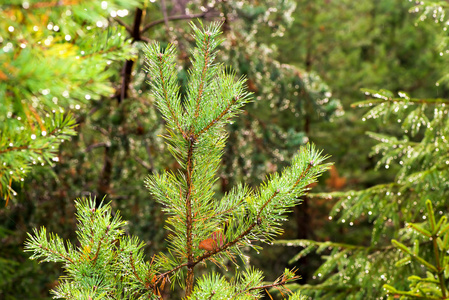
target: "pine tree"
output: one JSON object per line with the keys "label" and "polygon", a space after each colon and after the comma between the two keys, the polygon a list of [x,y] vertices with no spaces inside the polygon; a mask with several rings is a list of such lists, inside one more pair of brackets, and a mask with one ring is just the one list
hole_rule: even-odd
{"label": "pine tree", "polygon": [[[186,299],[252,299],[261,297],[261,290],[274,287],[279,288],[298,277],[293,271],[287,270],[272,284],[264,284],[261,272],[251,268],[239,273],[230,281],[218,273],[206,274],[196,281],[195,269],[209,261],[222,267],[229,261],[239,264],[238,259],[246,261],[242,251],[247,248],[259,249],[255,242],[270,243],[282,230],[280,226],[288,211],[300,202],[299,198],[329,165],[322,162],[326,159],[311,145],[304,146],[292,159],[292,165],[279,174],[272,174],[256,191],[243,183],[236,186],[220,200],[214,198],[214,183],[227,136],[224,128],[250,99],[250,95],[245,89],[245,78],[235,79],[235,73],[214,62],[220,40],[220,24],[214,23],[204,29],[191,24],[197,46],[193,52],[192,65],[186,97],[181,98],[177,81],[175,46],[169,45],[162,53],[157,42],[146,48],[147,68],[157,105],[166,123],[167,134],[165,138],[170,151],[181,167],[179,172],[167,171],[150,175],[146,181],[146,186],[167,215],[168,251],[154,255],[150,261],[144,261],[143,244],[138,238],[122,234],[124,223],[117,212],[113,217],[109,203],[98,206],[92,198],[76,201],[78,225],[77,235],[79,243],[77,247],[53,234],[48,237],[45,228],[35,230],[26,243],[26,250],[33,253],[31,258],[62,263],[67,274],[53,292],[59,298],[96,299],[103,298],[128,299],[159,298],[165,283],[178,284],[185,289]],[[289,299],[299,299],[299,294],[293,294]]]}
{"label": "pine tree", "polygon": [[[69,111],[84,108],[88,102],[113,93],[109,80],[112,73],[105,68],[114,60],[133,57],[132,48],[120,29],[104,31],[103,27],[107,26],[108,12],[119,7],[120,1],[112,1],[90,5],[88,9],[82,6],[65,6],[55,2],[27,1],[3,1],[1,7],[0,45],[2,49],[0,55],[0,196],[6,203],[17,194],[12,185],[20,185],[33,165],[53,164],[59,160],[58,149],[60,144],[76,134],[74,130],[76,119]],[[138,2],[131,1],[127,7],[131,7]]]}

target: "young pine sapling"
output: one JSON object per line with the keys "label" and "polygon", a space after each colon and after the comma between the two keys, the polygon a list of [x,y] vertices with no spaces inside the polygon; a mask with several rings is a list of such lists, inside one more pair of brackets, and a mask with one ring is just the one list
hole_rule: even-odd
{"label": "young pine sapling", "polygon": [[[308,188],[330,165],[322,163],[326,159],[311,145],[303,146],[293,158],[291,167],[285,168],[281,174],[273,174],[256,190],[242,184],[237,185],[221,199],[214,197],[214,186],[227,136],[225,130],[226,126],[231,120],[250,99],[244,79],[235,80],[235,74],[214,61],[220,41],[220,24],[214,23],[205,29],[192,25],[197,48],[192,52],[193,58],[186,98],[181,97],[177,80],[175,47],[171,44],[162,53],[158,42],[146,48],[147,66],[156,103],[166,123],[168,148],[182,169],[176,172],[166,171],[150,175],[146,180],[146,185],[156,201],[161,204],[167,217],[168,251],[154,255],[149,262],[144,260],[143,245],[137,238],[124,235],[123,228],[124,223],[118,213],[112,218],[110,205],[95,206],[95,200],[76,200],[78,224],[78,248],[52,234],[48,237],[44,228],[29,235],[25,249],[34,253],[30,258],[63,263],[67,274],[53,292],[57,298],[78,299],[160,299],[165,283],[178,284],[185,289],[185,299],[253,299],[261,297],[262,291],[273,287],[283,289],[285,284],[297,278],[293,271],[287,270],[274,283],[264,284],[261,272],[252,268],[237,274],[230,280],[217,273],[207,274],[195,281],[195,268],[210,262],[220,266],[230,261],[237,263],[237,258],[244,259],[242,251],[248,248],[258,248],[255,242],[269,243],[282,231],[280,227],[290,209],[301,202],[300,198]],[[289,299],[300,299],[299,294],[292,294]]]}

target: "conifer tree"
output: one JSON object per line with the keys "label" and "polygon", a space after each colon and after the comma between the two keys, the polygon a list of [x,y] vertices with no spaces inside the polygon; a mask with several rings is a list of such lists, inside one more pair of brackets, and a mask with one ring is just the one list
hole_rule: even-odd
{"label": "conifer tree", "polygon": [[[170,151],[181,167],[179,172],[167,171],[150,175],[146,180],[146,186],[167,215],[168,251],[154,255],[149,261],[144,261],[143,244],[138,238],[122,234],[124,223],[117,212],[113,217],[109,203],[97,207],[94,199],[82,199],[76,201],[78,225],[77,233],[79,245],[75,246],[53,234],[47,237],[46,229],[35,230],[26,242],[26,250],[33,253],[30,258],[63,263],[66,275],[53,292],[57,298],[96,299],[104,298],[129,299],[160,298],[165,284],[178,284],[185,289],[185,299],[252,299],[261,297],[261,290],[275,287],[281,289],[298,276],[292,271],[287,269],[274,283],[264,284],[262,274],[257,270],[250,268],[238,273],[230,280],[217,273],[204,274],[201,278],[196,279],[198,267],[211,262],[223,267],[229,261],[239,265],[239,260],[246,261],[242,251],[247,248],[260,248],[255,242],[270,243],[282,230],[280,226],[288,211],[300,202],[300,197],[308,188],[330,165],[322,162],[326,159],[313,145],[302,146],[292,160],[291,166],[284,169],[282,173],[273,173],[256,191],[243,183],[236,186],[221,199],[214,199],[214,183],[227,136],[224,128],[250,99],[250,95],[245,89],[245,78],[236,79],[233,72],[214,62],[220,40],[220,23],[214,23],[204,29],[191,24],[197,46],[192,53],[192,65],[186,97],[181,98],[177,81],[175,47],[171,44],[162,52],[158,43],[153,44],[146,49],[147,68],[157,105],[165,121],[168,133],[165,137]],[[290,295],[290,299],[300,299],[297,293]]]}
{"label": "conifer tree", "polygon": [[[112,74],[110,70],[105,70],[113,61],[133,57],[132,49],[129,42],[125,40],[124,30],[117,29],[105,31],[103,27],[107,26],[109,12],[123,6],[122,1],[97,2],[87,5],[65,6],[58,2],[26,1],[2,1],[0,8],[0,144],[0,198],[7,204],[10,198],[17,194],[13,186],[21,184],[33,165],[53,164],[59,160],[58,153],[59,145],[75,134],[75,117],[67,111],[83,109],[88,102],[113,93],[109,80]],[[128,1],[127,8],[137,5],[137,1]]]}
{"label": "conifer tree", "polygon": [[[358,235],[358,243],[349,243],[344,240],[318,241],[304,240],[280,241],[277,243],[304,248],[291,261],[295,261],[312,252],[319,253],[324,261],[315,273],[316,282],[298,287],[308,295],[324,299],[448,299],[449,276],[449,227],[447,223],[449,187],[447,180],[449,176],[449,148],[448,137],[449,131],[448,100],[444,98],[415,98],[402,91],[395,93],[386,89],[378,90],[363,89],[368,100],[353,103],[353,107],[370,107],[362,120],[379,119],[385,133],[367,132],[377,142],[370,155],[380,157],[377,166],[379,172],[392,169],[395,173],[394,181],[375,185],[364,190],[315,195],[311,197],[338,200],[332,210],[329,218],[349,227],[344,230]],[[421,21],[431,16],[437,23],[442,22],[445,29],[445,9],[439,1],[420,1],[411,11],[422,12]],[[444,84],[444,78],[435,84],[437,88]],[[370,230],[366,235],[366,224]]]}

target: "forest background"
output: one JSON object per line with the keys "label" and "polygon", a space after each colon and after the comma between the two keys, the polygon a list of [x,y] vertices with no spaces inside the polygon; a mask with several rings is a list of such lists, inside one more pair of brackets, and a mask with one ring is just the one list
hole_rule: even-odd
{"label": "forest background", "polygon": [[[255,101],[247,106],[243,117],[230,126],[230,135],[217,188],[218,193],[226,193],[234,183],[242,180],[252,187],[259,184],[265,177],[287,165],[298,147],[310,141],[330,156],[335,165],[314,188],[314,192],[323,192],[305,198],[291,215],[282,238],[287,240],[300,239],[356,245],[370,245],[376,221],[365,216],[351,220],[338,217],[338,211],[329,217],[331,209],[354,191],[366,191],[373,187],[397,180],[402,164],[384,161],[376,169],[376,163],[383,157],[371,151],[382,133],[401,138],[405,135],[401,122],[393,114],[378,121],[369,119],[395,108],[382,107],[366,116],[367,108],[355,108],[351,105],[366,98],[365,93],[391,99],[400,92],[418,99],[445,99],[449,90],[443,79],[447,75],[445,7],[437,1],[412,2],[400,0],[368,1],[331,0],[307,1],[124,1],[8,1],[0,6],[0,163],[2,206],[0,213],[0,298],[46,299],[62,273],[58,266],[31,261],[23,250],[26,233],[41,225],[67,239],[75,240],[74,199],[92,194],[100,198],[107,197],[129,223],[126,231],[145,240],[148,254],[165,248],[164,217],[143,184],[144,178],[152,172],[180,167],[168,155],[162,138],[163,122],[156,112],[144,71],[142,51],[145,42],[158,41],[165,45],[172,41],[179,49],[179,81],[185,84],[189,65],[188,50],[193,42],[188,20],[222,21],[225,41],[221,47],[220,60],[248,78],[248,89],[254,93]],[[290,261],[302,248],[274,245],[251,257],[251,263],[263,269],[268,280],[273,280],[287,265],[297,267],[302,278],[299,282],[320,295],[351,295],[355,298],[371,293],[375,299],[385,293],[380,282],[374,290],[358,296],[353,293],[355,286],[352,282],[329,291],[317,270],[327,259],[320,256],[331,253],[322,252]],[[447,214],[445,173],[441,173],[437,185],[432,187],[441,214]],[[416,222],[422,215],[413,215],[407,220],[399,220],[398,229],[383,232],[388,243],[407,222]],[[14,155],[18,146],[40,151]],[[418,127],[412,141],[419,142],[426,134]],[[61,131],[43,130],[45,121]],[[331,268],[330,274],[339,274],[339,268]],[[425,148],[429,157],[436,148]],[[424,271],[411,268],[409,275]],[[421,190],[420,200],[430,196]],[[386,217],[384,223],[395,223]],[[63,114],[70,111],[73,117]]]}

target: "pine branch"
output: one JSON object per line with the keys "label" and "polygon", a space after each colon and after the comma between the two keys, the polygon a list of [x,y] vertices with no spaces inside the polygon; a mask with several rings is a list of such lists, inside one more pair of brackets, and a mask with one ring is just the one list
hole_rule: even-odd
{"label": "pine branch", "polygon": [[312,161],[310,161],[307,167],[303,172],[298,178],[294,184],[291,189],[292,192],[297,186],[304,178],[309,171],[310,169],[314,164],[314,162]]}
{"label": "pine branch", "polygon": [[432,99],[432,98],[427,99],[411,98],[403,99],[405,98],[388,98],[383,100],[377,99],[373,99],[369,100],[361,101],[351,104],[351,107],[359,107],[372,106],[373,104],[392,103],[397,103],[422,104],[435,104],[433,105],[449,104],[449,99],[437,98]]}
{"label": "pine branch", "polygon": [[[94,256],[91,260],[95,266],[96,263],[100,252],[100,251],[102,244],[107,236],[109,231],[111,227],[108,225],[105,230],[105,232],[101,239],[100,239],[98,243],[97,250]],[[92,239],[94,238],[93,236]]]}
{"label": "pine branch", "polygon": [[[284,287],[288,282],[293,281],[300,278],[299,276],[287,277],[285,273],[273,282],[273,283],[249,288],[235,295],[234,298],[244,293],[255,290],[265,290],[273,288]],[[267,292],[269,295],[268,291]]]}
{"label": "pine branch", "polygon": [[137,273],[134,263],[133,257],[133,253],[132,250],[129,254],[130,263],[132,270],[132,271],[134,275],[142,285],[146,286],[146,284],[144,282]]}
{"label": "pine branch", "polygon": [[230,110],[235,104],[237,100],[235,97],[228,105],[220,114],[220,115],[215,118],[199,132],[195,135],[195,139],[198,139],[203,133],[207,132],[210,128],[218,123]]}
{"label": "pine branch", "polygon": [[198,94],[196,100],[195,99],[196,105],[196,110],[195,108],[194,119],[198,118],[199,114],[200,106],[204,89],[206,77],[206,74],[209,67],[210,55],[210,51],[211,33],[209,32],[205,32],[204,35],[203,46],[204,48],[200,50],[204,53],[201,58],[204,59],[203,66],[203,68],[201,72],[201,76],[199,82]]}
{"label": "pine branch", "polygon": [[146,67],[152,76],[151,76],[150,81],[154,89],[153,92],[157,100],[156,104],[163,116],[169,126],[170,130],[177,130],[185,139],[186,135],[181,125],[179,118],[181,118],[183,113],[179,92],[179,87],[177,80],[175,65],[175,49],[173,45],[168,46],[164,53],[160,53],[160,45],[156,43],[146,47],[147,60],[146,58],[147,65]]}
{"label": "pine branch", "polygon": [[74,264],[74,261],[69,257],[63,254],[46,247],[45,247],[40,244],[39,243],[39,248],[40,248],[46,251],[58,256],[62,258],[67,262],[73,264]]}
{"label": "pine branch", "polygon": [[[261,214],[267,206],[280,192],[279,190],[276,190],[265,202],[261,207],[255,218],[255,220],[249,227],[233,240],[226,243],[222,246],[210,251],[195,259],[194,265],[195,265],[206,259],[231,247],[240,241],[244,237],[248,235],[253,229],[256,225],[260,225],[262,222]],[[302,173],[296,181],[294,185],[291,189],[292,191],[306,175],[309,171],[312,166],[313,166],[313,162],[310,162],[306,169]]]}
{"label": "pine branch", "polygon": [[171,108],[170,100],[167,89],[166,82],[164,74],[164,68],[167,64],[168,63],[164,60],[164,56],[161,52],[158,56],[159,66],[158,64],[159,70],[159,74],[163,91],[163,95],[171,115],[180,133],[185,137],[187,135],[181,127],[178,119],[178,115],[177,115],[172,107]]}

